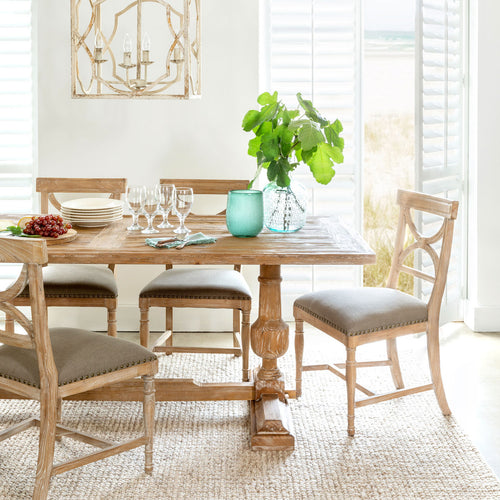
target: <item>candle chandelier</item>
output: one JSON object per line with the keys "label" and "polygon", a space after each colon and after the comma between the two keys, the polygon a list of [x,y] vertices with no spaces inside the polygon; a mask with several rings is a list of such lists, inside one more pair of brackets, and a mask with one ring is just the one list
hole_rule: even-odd
{"label": "candle chandelier", "polygon": [[77,98],[171,98],[186,99],[200,95],[200,0],[71,0],[72,38],[72,97]]}

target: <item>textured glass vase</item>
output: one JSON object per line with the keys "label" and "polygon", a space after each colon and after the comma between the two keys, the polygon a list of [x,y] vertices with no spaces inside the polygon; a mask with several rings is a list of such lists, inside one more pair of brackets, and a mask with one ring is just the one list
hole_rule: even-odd
{"label": "textured glass vase", "polygon": [[301,183],[292,180],[289,187],[280,187],[274,182],[268,184],[263,190],[264,208],[264,223],[267,228],[273,231],[286,233],[297,231],[303,227],[306,221],[307,193],[305,188]]}
{"label": "textured glass vase", "polygon": [[263,193],[259,190],[233,190],[228,193],[226,216],[226,224],[229,231],[233,236],[242,237],[255,237],[263,230]]}

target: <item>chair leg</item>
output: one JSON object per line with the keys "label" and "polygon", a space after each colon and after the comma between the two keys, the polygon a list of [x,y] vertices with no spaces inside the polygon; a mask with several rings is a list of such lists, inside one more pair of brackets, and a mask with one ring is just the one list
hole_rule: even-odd
{"label": "chair leg", "polygon": [[[167,307],[166,310],[166,323],[165,327],[166,331],[170,331],[171,333],[170,337],[166,340],[165,345],[165,346],[169,347],[173,346],[173,308],[171,307]],[[173,353],[171,352],[169,352],[164,354],[168,355],[172,355]]]}
{"label": "chair leg", "polygon": [[108,336],[116,337],[117,335],[117,330],[116,309],[116,303],[111,306],[108,306],[107,311],[108,332]]}
{"label": "chair leg", "polygon": [[5,320],[5,329],[7,333],[14,333],[14,320],[10,315],[6,315]]}
{"label": "chair leg", "polygon": [[403,389],[404,385],[399,362],[396,339],[387,339],[387,352],[388,358],[391,362],[390,368],[394,384],[397,389]]}
{"label": "chair leg", "polygon": [[429,322],[427,330],[427,347],[430,370],[435,394],[442,413],[446,416],[451,414],[451,411],[448,405],[444,390],[441,376],[440,361],[439,330],[438,324],[432,325]]}
{"label": "chair leg", "polygon": [[234,348],[238,348],[240,349],[239,353],[234,354],[236,357],[240,357],[242,354],[241,347],[238,338],[237,333],[240,332],[241,327],[240,324],[240,311],[237,309],[233,309],[233,331],[232,329],[233,346]]}
{"label": "chair leg", "polygon": [[55,397],[42,393],[40,404],[40,430],[38,459],[35,483],[33,495],[33,500],[43,500],[47,498],[53,464],[56,428],[57,410],[57,406]]}
{"label": "chair leg", "polygon": [[346,347],[347,354],[346,359],[346,384],[347,388],[348,432],[348,436],[354,436],[355,432],[354,417],[355,419],[355,396],[356,374],[355,356],[356,352],[356,348]]}
{"label": "chair leg", "polygon": [[304,321],[297,319],[295,321],[296,326],[295,337],[295,346],[296,368],[296,394],[297,398],[301,396],[302,392],[302,372],[303,354],[304,346],[303,325]]}
{"label": "chair leg", "polygon": [[242,364],[242,381],[249,381],[250,377],[249,364],[249,357],[250,335],[250,311],[242,311],[242,315],[241,338],[243,357]]}
{"label": "chair leg", "polygon": [[[61,423],[62,415],[62,398],[58,398],[57,400],[56,413],[56,423],[59,424]],[[56,441],[58,441],[58,442],[62,440],[62,437],[56,435]]]}
{"label": "chair leg", "polygon": [[144,424],[144,428],[145,436],[147,440],[145,446],[145,472],[151,474],[153,470],[153,446],[154,426],[155,404],[155,395],[154,380],[153,376],[142,376],[144,383],[144,398],[143,402]]}
{"label": "chair leg", "polygon": [[139,300],[140,316],[140,344],[148,349],[149,346],[149,305],[147,300],[141,299]]}

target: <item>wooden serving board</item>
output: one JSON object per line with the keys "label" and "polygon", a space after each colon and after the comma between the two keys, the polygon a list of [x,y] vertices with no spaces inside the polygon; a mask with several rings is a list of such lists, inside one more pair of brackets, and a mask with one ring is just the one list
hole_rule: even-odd
{"label": "wooden serving board", "polygon": [[67,243],[74,240],[77,236],[77,231],[73,229],[69,229],[68,232],[55,238],[51,237],[44,237],[38,238],[45,240],[47,245],[55,245],[60,244]]}

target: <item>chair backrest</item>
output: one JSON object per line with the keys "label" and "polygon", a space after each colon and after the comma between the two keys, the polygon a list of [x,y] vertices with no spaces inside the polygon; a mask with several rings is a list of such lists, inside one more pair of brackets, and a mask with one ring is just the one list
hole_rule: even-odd
{"label": "chair backrest", "polygon": [[[397,202],[400,206],[400,212],[394,252],[387,287],[396,289],[400,273],[406,273],[429,282],[433,284],[428,304],[429,315],[439,315],[440,306],[446,282],[452,244],[454,223],[458,212],[458,201],[453,201],[421,193],[403,190],[398,190]],[[425,212],[442,218],[442,222],[438,230],[433,235],[425,236],[419,233],[415,221],[415,215],[419,212]],[[434,271],[433,276],[405,264],[409,256],[419,248],[429,255],[433,265]],[[408,228],[413,240],[409,245],[405,243]],[[440,246],[439,254],[432,245]]]}
{"label": "chair backrest", "polygon": [[49,210],[49,201],[57,210],[61,210],[61,204],[57,199],[55,194],[78,193],[95,193],[108,194],[111,199],[120,199],[122,194],[126,192],[127,178],[74,178],[38,177],[36,180],[36,191],[41,194],[41,199],[40,204],[42,213],[46,214]]}
{"label": "chair backrest", "polygon": [[[194,195],[226,195],[229,191],[234,190],[247,189],[249,182],[248,180],[229,180],[207,179],[160,179],[160,184],[173,184],[179,187],[181,186],[186,187],[192,187]],[[225,215],[225,209],[215,214],[213,215]]]}
{"label": "chair backrest", "polygon": [[[33,239],[12,239],[0,238],[0,263],[22,263],[23,267],[16,281],[11,284],[6,290],[0,292],[0,310],[9,315],[25,330],[27,334],[17,333],[5,330],[0,330],[0,342],[15,347],[35,350],[39,361],[40,383],[45,387],[57,387],[57,370],[54,362],[48,329],[47,314],[43,285],[42,268],[48,261],[46,243],[42,241]],[[12,302],[25,287],[27,282],[29,282],[31,309],[31,320],[26,317]]]}

